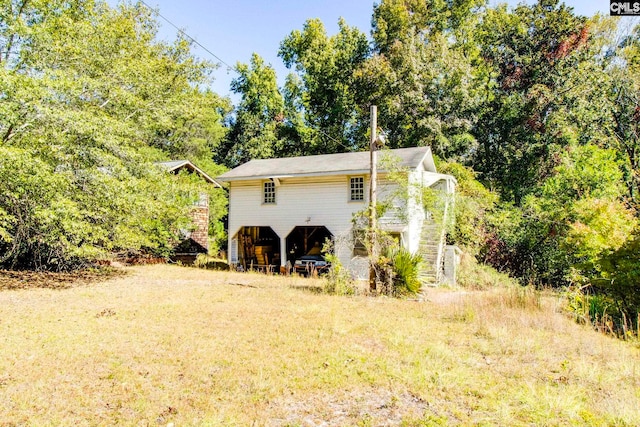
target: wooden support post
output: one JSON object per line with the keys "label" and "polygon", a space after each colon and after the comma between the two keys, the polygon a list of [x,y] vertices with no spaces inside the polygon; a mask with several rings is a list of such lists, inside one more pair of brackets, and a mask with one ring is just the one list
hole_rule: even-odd
{"label": "wooden support post", "polygon": [[370,171],[369,194],[369,241],[371,253],[369,255],[370,266],[369,277],[370,290],[374,293],[377,289],[376,266],[378,258],[377,219],[377,211],[376,211],[377,197],[376,193],[377,181],[377,106],[373,105],[370,108],[371,121],[370,134]]}

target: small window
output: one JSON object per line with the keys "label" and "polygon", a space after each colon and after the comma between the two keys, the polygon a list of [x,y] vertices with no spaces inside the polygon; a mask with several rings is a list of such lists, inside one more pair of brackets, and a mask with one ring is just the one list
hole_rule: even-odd
{"label": "small window", "polygon": [[208,194],[204,193],[200,193],[199,195],[199,199],[195,202],[194,201],[194,206],[201,207],[208,207],[209,205],[209,199]]}
{"label": "small window", "polygon": [[362,229],[358,229],[354,228],[353,231],[353,257],[360,256],[368,256],[368,253],[366,245],[366,230]]}
{"label": "small window", "polygon": [[364,177],[351,177],[350,180],[350,201],[364,201]]}
{"label": "small window", "polygon": [[276,204],[275,188],[276,190],[275,183],[271,181],[266,181],[265,183],[264,181],[263,203],[266,204]]}

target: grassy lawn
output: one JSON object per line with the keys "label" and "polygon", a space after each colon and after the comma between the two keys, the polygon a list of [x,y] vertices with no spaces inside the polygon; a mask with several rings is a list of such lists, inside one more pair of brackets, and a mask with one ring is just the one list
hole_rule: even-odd
{"label": "grassy lawn", "polygon": [[128,275],[75,287],[52,289],[17,289],[0,291],[0,426],[25,425],[99,425],[375,426],[483,425],[488,426],[640,425],[640,350],[634,346],[599,334],[576,324],[559,312],[559,301],[509,289],[468,292],[433,289],[425,302],[365,297],[336,297],[313,292],[314,281],[249,274],[218,272],[159,265],[130,268]]}

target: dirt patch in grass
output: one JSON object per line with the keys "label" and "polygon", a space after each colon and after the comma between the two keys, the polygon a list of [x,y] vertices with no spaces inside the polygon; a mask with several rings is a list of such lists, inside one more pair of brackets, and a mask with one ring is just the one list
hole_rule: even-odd
{"label": "dirt patch in grass", "polygon": [[112,268],[103,267],[99,269],[83,270],[72,272],[46,272],[20,271],[0,270],[0,291],[9,290],[38,288],[57,289],[66,289],[81,286],[85,286],[121,276],[126,274],[124,269]]}
{"label": "dirt patch in grass", "polygon": [[408,420],[424,418],[424,414],[429,412],[429,403],[418,396],[407,392],[395,393],[389,390],[373,388],[369,389],[340,392],[332,394],[320,394],[313,396],[306,396],[304,400],[296,400],[294,396],[283,399],[277,400],[272,404],[283,414],[281,418],[275,417],[270,420],[270,425],[295,426],[340,426],[351,425],[358,420],[358,425],[386,425],[390,426],[401,425]]}

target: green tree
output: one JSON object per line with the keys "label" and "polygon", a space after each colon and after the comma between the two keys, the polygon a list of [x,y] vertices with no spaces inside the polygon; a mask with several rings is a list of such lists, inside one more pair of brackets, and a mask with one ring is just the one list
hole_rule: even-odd
{"label": "green tree", "polygon": [[[3,180],[1,246],[7,251],[2,264],[16,267],[69,268],[82,261],[113,252],[148,251],[166,255],[187,223],[189,205],[202,189],[185,177],[172,178],[155,166],[153,162],[173,157],[193,156],[204,161],[208,170],[217,168],[210,160],[210,150],[217,145],[224,132],[222,117],[228,109],[227,103],[205,89],[212,65],[195,59],[186,40],[178,39],[172,45],[154,41],[157,24],[146,7],[122,5],[115,9],[100,1],[41,1],[13,0],[0,4],[0,50],[1,54],[0,81],[0,146],[4,151],[0,166],[3,176],[8,177],[12,170],[11,159],[27,172],[17,171],[15,178]],[[37,184],[28,174],[40,177],[43,189],[34,188]]]}
{"label": "green tree", "polygon": [[485,72],[474,37],[474,32],[479,20],[478,8],[484,1],[409,1],[385,0],[374,7],[373,22],[374,54],[358,69],[356,89],[361,93],[358,97],[378,105],[381,112],[379,122],[388,134],[391,145],[395,147],[425,145],[430,145],[436,154],[447,159],[467,159],[477,144],[471,133],[478,115],[478,109],[486,94],[485,85],[483,81]]}
{"label": "green tree", "polygon": [[231,82],[231,89],[242,97],[235,111],[235,117],[231,124],[225,149],[219,153],[222,161],[230,167],[234,167],[251,159],[276,157],[282,152],[278,134],[279,128],[284,119],[284,100],[277,85],[276,72],[270,65],[266,65],[261,57],[254,53],[251,59],[250,65],[238,64],[236,68],[239,76]]}
{"label": "green tree", "polygon": [[500,188],[503,199],[519,203],[554,167],[554,156],[568,143],[561,132],[556,132],[552,125],[554,117],[570,108],[567,89],[580,80],[580,75],[571,72],[589,59],[587,44],[589,40],[589,31],[585,18],[575,16],[572,10],[557,0],[540,0],[532,6],[520,4],[512,12],[503,4],[494,9],[488,9],[480,29],[479,39],[482,47],[482,56],[492,69],[489,84],[492,93],[480,111],[480,118],[473,134],[481,144],[473,163],[474,167],[482,173],[482,178]]}
{"label": "green tree", "polygon": [[280,45],[279,54],[288,68],[294,68],[301,79],[297,82],[291,79],[288,94],[298,96],[297,102],[290,98],[289,105],[304,113],[305,125],[298,131],[309,144],[305,149],[305,154],[322,154],[360,149],[368,143],[360,130],[359,112],[363,101],[358,97],[359,93],[355,88],[355,72],[368,56],[370,51],[366,36],[356,28],[348,26],[344,20],[339,20],[339,33],[329,38],[322,22],[315,18],[306,22],[302,31],[296,30],[290,33]]}
{"label": "green tree", "polygon": [[380,126],[387,132],[389,140],[393,147],[403,147],[430,145],[436,154],[448,159],[466,159],[478,144],[471,133],[482,97],[482,86],[477,79],[478,72],[461,51],[452,46],[446,35],[442,34],[428,43],[416,37],[407,40],[392,47],[386,55],[375,55],[361,67],[357,75],[362,98],[370,98],[377,104],[381,112],[379,120]]}
{"label": "green tree", "polygon": [[469,19],[480,12],[480,8],[486,4],[485,0],[384,0],[374,6],[372,24],[373,28],[372,32],[376,48],[379,53],[386,55],[399,43],[403,44],[416,37],[421,38],[426,44],[444,33],[449,33],[457,42],[461,42],[468,33]]}
{"label": "green tree", "polygon": [[492,235],[484,252],[485,260],[529,283],[556,286],[579,282],[583,283],[594,274],[593,267],[602,256],[623,246],[629,239],[637,223],[633,211],[628,208],[623,199],[625,191],[620,163],[614,150],[600,148],[594,145],[571,147],[560,155],[559,165],[555,167],[550,177],[533,192],[525,197],[520,208],[506,208],[494,214]]}
{"label": "green tree", "polygon": [[629,196],[636,208],[640,207],[640,25],[637,25],[633,32],[624,38],[615,51],[610,53],[611,61],[607,62],[607,71],[610,77],[608,88],[609,109],[612,118],[611,145],[617,149],[625,159],[626,173],[626,180]]}

